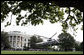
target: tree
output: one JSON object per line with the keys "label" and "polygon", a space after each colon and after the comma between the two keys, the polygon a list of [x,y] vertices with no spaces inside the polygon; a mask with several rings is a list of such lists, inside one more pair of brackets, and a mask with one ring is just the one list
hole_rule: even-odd
{"label": "tree", "polygon": [[[16,24],[19,25],[21,24],[19,24],[21,21],[22,20],[21,26],[28,24],[26,23],[31,23],[33,25],[38,25],[40,23],[44,24],[43,23],[43,19],[46,20],[48,20],[52,23],[61,22],[62,24],[63,30],[61,31],[66,32],[66,30],[70,27],[71,27],[75,30],[73,31],[77,30],[73,28],[77,25],[78,25],[83,22],[82,12],[81,12],[83,7],[83,3],[82,0],[80,4],[79,1],[79,0],[75,1],[71,1],[69,2],[67,1],[62,1],[60,4],[60,1],[2,1],[1,4],[1,22],[3,22],[11,11],[11,14],[12,12],[11,17],[12,15],[16,15],[17,16],[16,20]],[[22,10],[26,11],[26,12],[25,16],[23,16],[20,14]],[[12,16],[11,19],[11,20],[7,22],[7,25],[5,26],[11,25]],[[68,14],[67,18],[64,18],[64,14],[67,13]],[[66,10],[64,11],[65,10],[60,8],[62,7],[66,7]],[[28,17],[28,13],[32,13],[29,15]],[[73,6],[73,9],[70,8]],[[70,14],[73,13],[73,15]],[[22,19],[26,18],[25,19],[25,20]],[[83,25],[82,26],[83,28]]]}
{"label": "tree", "polygon": [[80,47],[80,42],[76,41],[75,42],[75,49],[76,51],[80,51],[81,50]]}
{"label": "tree", "polygon": [[59,46],[60,49],[65,51],[69,51],[73,49],[74,47],[75,41],[73,37],[74,36],[72,36],[68,33],[62,33],[58,36],[59,40],[58,38],[59,43],[61,43]]}
{"label": "tree", "polygon": [[79,42],[79,44],[76,40],[75,45],[76,52],[77,51],[83,51],[83,42]]}
{"label": "tree", "polygon": [[8,33],[7,32],[3,32],[2,30],[1,35],[1,49],[7,49],[11,47],[9,43],[8,37]]}
{"label": "tree", "polygon": [[83,51],[83,42],[81,42],[80,45],[80,50]]}
{"label": "tree", "polygon": [[30,48],[34,48],[33,49],[37,48],[37,47],[36,43],[44,41],[39,37],[33,36],[30,38]]}

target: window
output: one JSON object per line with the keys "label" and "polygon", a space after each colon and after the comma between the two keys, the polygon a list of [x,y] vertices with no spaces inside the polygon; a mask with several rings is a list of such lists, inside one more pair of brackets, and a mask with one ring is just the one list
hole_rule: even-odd
{"label": "window", "polygon": [[16,36],[14,36],[14,42],[16,40]]}
{"label": "window", "polygon": [[26,43],[23,45],[26,46]]}
{"label": "window", "polygon": [[18,42],[20,40],[20,36],[18,36]]}

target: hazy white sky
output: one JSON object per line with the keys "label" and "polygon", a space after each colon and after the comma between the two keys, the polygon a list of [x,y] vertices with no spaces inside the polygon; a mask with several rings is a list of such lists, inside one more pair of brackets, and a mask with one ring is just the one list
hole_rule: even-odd
{"label": "hazy white sky", "polygon": [[[6,21],[10,20],[10,16],[6,18],[9,18],[3,23],[1,23],[1,30],[5,29],[3,30],[6,31],[19,31],[27,33],[25,34],[34,35],[35,34],[47,37],[51,37],[53,34],[57,32],[57,35],[54,36],[53,39],[57,39],[59,34],[63,33],[62,32],[61,22],[60,24],[59,22],[57,23],[51,24],[48,20],[44,20],[44,24],[42,24],[44,25],[40,24],[36,26],[31,26],[33,25],[29,24],[25,26],[16,26],[15,24],[15,20],[16,16],[13,16],[12,23],[12,25],[5,28],[4,26],[6,23]],[[80,30],[81,26],[82,25],[78,25],[78,29],[76,35],[78,36],[74,37],[75,39],[76,40],[80,42],[84,41],[83,40],[83,31]],[[67,31],[71,34],[73,34],[73,31],[69,30]],[[21,13],[24,14],[26,12]],[[66,14],[65,18],[67,16]]]}

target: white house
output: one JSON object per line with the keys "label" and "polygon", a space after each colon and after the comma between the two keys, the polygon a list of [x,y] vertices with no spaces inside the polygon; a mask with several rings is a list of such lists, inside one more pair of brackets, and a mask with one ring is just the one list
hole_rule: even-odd
{"label": "white house", "polygon": [[29,46],[28,42],[29,44],[29,40],[31,36],[26,34],[27,33],[23,33],[19,31],[10,31],[9,33],[8,31],[9,37],[9,41],[12,48],[17,49],[23,49],[24,46]]}

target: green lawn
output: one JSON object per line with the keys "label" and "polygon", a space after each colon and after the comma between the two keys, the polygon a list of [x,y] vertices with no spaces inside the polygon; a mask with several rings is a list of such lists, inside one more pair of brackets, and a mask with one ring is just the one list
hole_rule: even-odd
{"label": "green lawn", "polygon": [[63,52],[51,51],[1,51],[1,54],[82,54],[84,53],[79,51],[73,52]]}

